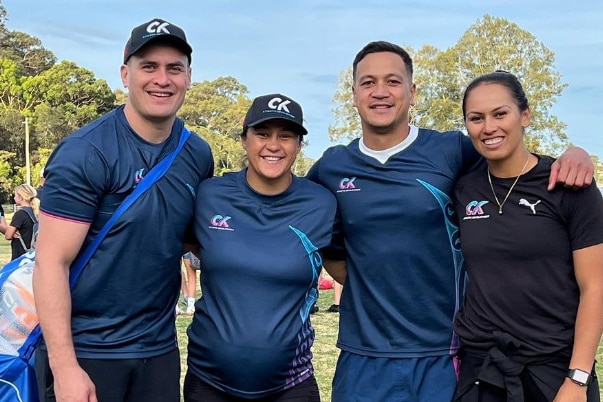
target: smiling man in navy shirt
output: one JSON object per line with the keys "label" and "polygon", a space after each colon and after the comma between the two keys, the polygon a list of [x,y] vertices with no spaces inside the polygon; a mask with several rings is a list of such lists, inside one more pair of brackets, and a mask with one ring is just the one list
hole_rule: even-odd
{"label": "smiling man in navy shirt", "polygon": [[[213,175],[212,155],[206,142],[196,135],[191,135],[165,175],[137,199],[114,225],[84,270],[79,281],[71,291],[68,282],[70,266],[78,254],[89,244],[123,200],[153,167],[176,147],[183,132],[183,122],[175,116],[191,83],[191,48],[182,29],[163,20],[155,19],[134,28],[125,48],[121,75],[123,84],[129,90],[127,103],[77,131],[60,143],[45,167],[45,181],[34,281],[35,298],[45,343],[40,354],[42,362],[47,355],[54,379],[54,391],[57,401],[98,401],[104,402],[135,401],[178,402],[180,398],[180,368],[174,321],[174,312],[180,284],[180,263],[186,231],[193,217],[194,191],[202,180]],[[54,400],[51,377],[43,375],[41,381],[48,400]]]}

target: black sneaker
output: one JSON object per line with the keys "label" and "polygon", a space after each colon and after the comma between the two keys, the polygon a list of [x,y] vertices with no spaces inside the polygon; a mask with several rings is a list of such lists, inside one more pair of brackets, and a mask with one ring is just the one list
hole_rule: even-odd
{"label": "black sneaker", "polygon": [[314,314],[318,312],[319,310],[319,308],[316,303],[314,303],[310,310],[310,314]]}
{"label": "black sneaker", "polygon": [[337,304],[332,304],[327,310],[328,312],[339,313],[339,305]]}

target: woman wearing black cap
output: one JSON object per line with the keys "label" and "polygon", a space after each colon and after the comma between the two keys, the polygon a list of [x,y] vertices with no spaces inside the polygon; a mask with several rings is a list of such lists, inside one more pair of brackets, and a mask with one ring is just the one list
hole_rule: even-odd
{"label": "woman wearing black cap", "polygon": [[309,318],[310,309],[317,297],[317,282],[322,266],[322,250],[331,243],[336,215],[336,200],[324,187],[292,174],[291,168],[301,148],[303,137],[307,132],[303,125],[302,109],[298,103],[280,93],[256,98],[246,116],[241,139],[248,161],[248,167],[238,172],[207,180],[198,187],[195,215],[195,232],[201,245],[200,254],[202,273],[202,298],[197,301],[195,314],[189,330],[188,369],[184,386],[184,401],[240,401],[252,399],[263,401],[321,401],[311,360],[314,331]]}

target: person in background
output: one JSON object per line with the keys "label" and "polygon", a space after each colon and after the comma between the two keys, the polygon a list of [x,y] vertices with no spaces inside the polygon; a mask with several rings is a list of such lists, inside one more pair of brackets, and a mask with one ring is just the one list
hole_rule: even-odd
{"label": "person in background", "polygon": [[24,254],[31,248],[34,231],[34,226],[38,221],[40,201],[37,197],[37,190],[28,184],[21,184],[14,189],[14,202],[19,208],[13,216],[10,223],[6,228],[4,232],[6,240],[11,240],[11,261]]}
{"label": "person in background", "polygon": [[[36,355],[37,375],[43,400],[119,402],[180,402],[180,359],[177,341],[174,309],[179,297],[181,258],[190,239],[186,232],[192,222],[195,192],[200,182],[213,175],[213,158],[208,144],[195,134],[190,135],[164,176],[143,193],[113,226],[85,268],[77,284],[71,290],[68,282],[70,266],[82,249],[92,241],[121,203],[151,169],[176,148],[184,131],[184,122],[176,117],[191,83],[191,48],[182,29],[164,20],[155,18],[134,28],[124,50],[121,79],[129,94],[126,103],[73,133],[59,144],[45,166],[44,199],[41,207],[40,228],[33,282],[36,305],[44,340]],[[52,374],[46,369],[48,361]]]}
{"label": "person in background", "polygon": [[560,186],[549,192],[547,186],[554,158],[529,153],[524,140],[524,129],[530,125],[531,115],[527,97],[518,79],[511,73],[498,71],[475,78],[468,86],[463,97],[463,115],[468,134],[475,148],[486,160],[486,164],[460,178],[455,188],[455,206],[460,225],[461,245],[467,266],[468,285],[463,306],[457,315],[454,328],[461,341],[461,365],[456,400],[465,402],[546,401],[599,401],[599,389],[594,367],[595,357],[603,329],[603,200],[594,182],[579,192]]}
{"label": "person in background", "polygon": [[[338,346],[341,350],[333,382],[333,402],[451,401],[456,387],[455,356],[459,343],[453,332],[453,318],[462,300],[464,280],[464,267],[451,199],[457,178],[483,162],[466,135],[460,132],[439,132],[409,125],[409,108],[416,102],[412,59],[404,49],[390,42],[378,41],[367,44],[353,60],[353,102],[361,119],[362,137],[348,144],[329,148],[309,171],[308,177],[327,188],[336,196],[343,226],[345,253],[329,253],[323,264],[333,278],[344,286],[340,311]],[[551,168],[550,189],[558,179],[570,186],[591,182],[594,168],[587,153],[580,149],[571,149]]]}
{"label": "person in background", "polygon": [[343,289],[343,285],[336,281],[334,281],[333,284],[333,291],[334,289],[333,298],[333,303],[327,310],[327,312],[339,313],[341,296]]}
{"label": "person in background", "polygon": [[44,168],[42,168],[40,172],[40,178],[39,185],[36,190],[37,190],[38,194],[38,198],[41,199],[41,195],[43,190],[43,188],[45,181],[44,172]]}
{"label": "person in background", "polygon": [[0,206],[0,233],[4,234],[5,233],[7,228],[7,224],[5,214],[5,212],[1,204]]}
{"label": "person in background", "polygon": [[[197,273],[200,269],[200,260],[191,251],[183,255],[182,261],[185,269],[182,275],[182,288],[183,300],[186,306],[186,315],[193,315],[195,310],[196,293],[197,289]],[[177,305],[177,314],[182,314],[184,313]]]}
{"label": "person in background", "polygon": [[310,310],[317,297],[318,280],[322,266],[322,250],[332,242],[336,218],[336,202],[332,194],[321,186],[292,174],[291,168],[301,148],[303,137],[307,132],[303,125],[302,107],[290,97],[280,94],[271,94],[255,98],[245,118],[241,139],[248,161],[248,168],[204,181],[198,188],[195,212],[195,232],[200,244],[202,296],[197,302],[194,317],[188,329],[188,370],[184,383],[184,401],[189,402],[239,402],[251,400],[266,402],[320,402],[320,397],[311,358],[314,332],[309,316]]}

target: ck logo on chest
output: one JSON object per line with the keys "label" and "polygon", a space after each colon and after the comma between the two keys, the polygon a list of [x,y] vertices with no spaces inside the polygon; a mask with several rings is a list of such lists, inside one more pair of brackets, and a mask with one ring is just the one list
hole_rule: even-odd
{"label": "ck logo on chest", "polygon": [[234,231],[230,226],[229,222],[231,218],[230,216],[226,216],[218,214],[216,214],[212,218],[211,217],[209,229],[221,230]]}
{"label": "ck logo on chest", "polygon": [[138,184],[144,177],[144,168],[140,169],[138,169],[135,173],[135,183]]}
{"label": "ck logo on chest", "polygon": [[339,183],[337,192],[340,193],[354,191],[359,191],[361,190],[357,187],[355,183],[356,177],[347,178],[346,176],[346,178],[342,178]]}
{"label": "ck logo on chest", "polygon": [[468,204],[467,205],[465,209],[466,213],[466,215],[470,216],[479,215],[483,215],[484,213],[483,209],[481,208],[485,205],[488,204],[488,201],[473,201]]}
{"label": "ck logo on chest", "polygon": [[489,201],[475,201],[475,200],[468,203],[465,208],[465,215],[462,220],[485,219],[490,218],[490,215],[484,212],[483,207],[489,203]]}

